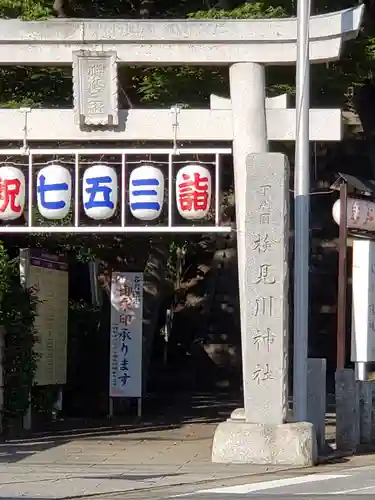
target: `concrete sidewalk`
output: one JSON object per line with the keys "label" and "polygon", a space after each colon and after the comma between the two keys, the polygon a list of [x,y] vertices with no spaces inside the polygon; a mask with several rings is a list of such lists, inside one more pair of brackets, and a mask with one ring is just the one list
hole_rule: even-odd
{"label": "concrete sidewalk", "polygon": [[39,436],[29,439],[8,441],[0,446],[0,497],[27,497],[62,498],[135,491],[153,488],[195,484],[215,480],[220,481],[280,471],[286,467],[267,466],[221,465],[211,463],[210,458],[212,439],[216,424],[199,422],[161,430],[134,429],[130,431],[102,434],[98,438],[92,431],[73,436],[62,434],[55,438]]}
{"label": "concrete sidewalk", "polygon": [[[257,481],[263,474],[276,474],[283,470],[287,474],[294,474],[290,467],[211,464],[211,449],[214,432],[218,423],[228,417],[231,411],[242,403],[239,399],[223,402],[216,397],[197,397],[183,402],[184,406],[178,406],[175,397],[169,400],[170,408],[163,402],[161,412],[139,421],[121,419],[109,421],[101,420],[98,426],[90,419],[90,426],[81,423],[74,428],[71,421],[57,423],[53,425],[50,432],[33,433],[17,439],[10,439],[0,445],[0,497],[66,498],[95,495],[112,495],[117,493],[140,494],[143,490],[156,491],[160,488],[180,487],[192,488],[198,483],[238,481],[242,482],[251,476]],[[326,438],[334,446],[335,415],[330,413],[327,417]]]}

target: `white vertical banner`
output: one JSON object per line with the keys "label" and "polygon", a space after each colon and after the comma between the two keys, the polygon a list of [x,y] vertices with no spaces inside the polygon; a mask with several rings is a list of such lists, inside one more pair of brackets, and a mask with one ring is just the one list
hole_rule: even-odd
{"label": "white vertical banner", "polygon": [[370,362],[375,361],[375,242],[363,239],[353,240],[353,259],[352,282],[352,333],[351,360],[355,362]]}
{"label": "white vertical banner", "polygon": [[108,395],[112,398],[116,397],[131,398],[141,398],[142,394],[142,332],[143,310],[143,273],[114,272],[112,276],[111,287],[111,320],[110,355],[110,390]]}

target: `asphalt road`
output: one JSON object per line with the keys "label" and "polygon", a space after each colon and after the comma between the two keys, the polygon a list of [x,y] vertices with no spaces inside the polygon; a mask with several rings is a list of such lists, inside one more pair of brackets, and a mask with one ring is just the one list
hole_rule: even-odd
{"label": "asphalt road", "polygon": [[[277,500],[306,500],[312,496],[315,500],[330,500],[332,496],[346,497],[350,500],[363,499],[363,495],[375,495],[375,465],[371,465],[352,467],[348,464],[341,466],[333,465],[314,467],[308,469],[286,470],[264,475],[242,477],[237,479],[233,478],[221,482],[213,480],[205,484],[186,485],[151,488],[147,490],[135,490],[117,494],[96,496],[97,500],[159,500],[273,500],[277,495]],[[4,499],[0,493],[0,500]]]}
{"label": "asphalt road", "polygon": [[177,498],[189,500],[234,500],[257,499],[266,500],[277,495],[278,500],[289,499],[298,500],[298,497],[314,496],[314,500],[326,500],[333,495],[343,496],[348,495],[350,499],[361,498],[365,495],[375,495],[375,466],[367,466],[354,469],[345,469],[327,473],[323,472],[305,475],[298,475],[279,479],[267,480],[253,483],[214,487],[184,494],[164,496],[157,497],[161,500]]}

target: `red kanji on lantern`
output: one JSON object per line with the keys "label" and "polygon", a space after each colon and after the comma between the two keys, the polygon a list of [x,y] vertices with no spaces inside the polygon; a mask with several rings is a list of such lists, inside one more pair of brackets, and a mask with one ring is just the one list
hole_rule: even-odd
{"label": "red kanji on lantern", "polygon": [[351,208],[351,212],[350,217],[353,222],[354,223],[355,223],[359,222],[361,215],[360,205],[358,202],[354,202]]}
{"label": "red kanji on lantern", "polygon": [[365,223],[369,222],[373,222],[375,219],[374,212],[375,214],[374,207],[370,204],[366,204],[366,210],[367,210]]}
{"label": "red kanji on lantern", "polygon": [[200,164],[189,164],[179,170],[176,176],[176,199],[178,211],[181,217],[187,220],[196,220],[203,219],[207,214],[210,208],[211,200],[211,173],[206,167]]}
{"label": "red kanji on lantern", "polygon": [[192,175],[182,174],[182,180],[185,181],[178,184],[179,194],[179,202],[181,211],[206,211],[208,207],[209,193],[209,181],[208,177],[203,177],[198,173],[193,173]]}
{"label": "red kanji on lantern", "polygon": [[18,214],[22,212],[22,206],[16,201],[17,197],[20,193],[21,187],[21,181],[15,178],[13,179],[0,179],[0,212],[5,212],[9,205],[11,211]]}

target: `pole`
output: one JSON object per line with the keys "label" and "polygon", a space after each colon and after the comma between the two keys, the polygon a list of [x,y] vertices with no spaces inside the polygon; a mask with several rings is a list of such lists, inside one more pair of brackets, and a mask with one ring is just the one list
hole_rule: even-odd
{"label": "pole", "polygon": [[4,382],[5,377],[4,368],[5,346],[5,329],[3,325],[0,325],[0,434],[2,434],[4,430],[4,402],[5,380]]}
{"label": "pole", "polygon": [[310,71],[309,48],[309,34],[310,0],[298,0],[297,7],[297,54],[296,77],[296,135],[294,191],[295,205],[295,237],[294,252],[295,256],[294,269],[294,364],[293,385],[294,417],[295,421],[307,421],[307,366],[308,344],[308,317],[309,309],[308,304],[309,292],[309,204],[310,179],[309,156],[309,115]]}
{"label": "pole", "polygon": [[[30,259],[30,249],[29,248],[25,249],[20,249],[20,280],[22,287],[27,288],[29,281]],[[29,391],[28,400],[28,408],[26,413],[23,418],[23,429],[27,430],[31,430],[32,426],[32,419],[31,396],[31,391]]]}
{"label": "pole", "polygon": [[338,299],[337,322],[337,370],[345,369],[346,317],[347,287],[347,212],[347,185],[344,181],[340,186],[340,215],[339,238],[339,255],[338,278]]}

